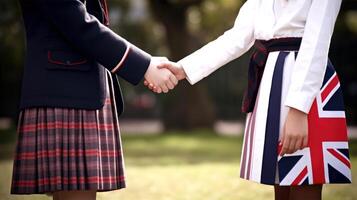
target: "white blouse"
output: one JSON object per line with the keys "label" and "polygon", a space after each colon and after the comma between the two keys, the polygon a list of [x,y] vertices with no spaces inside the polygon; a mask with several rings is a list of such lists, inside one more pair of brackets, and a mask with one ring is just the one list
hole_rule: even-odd
{"label": "white blouse", "polygon": [[256,39],[267,40],[275,38],[290,37],[302,37],[303,39],[293,70],[293,74],[288,94],[285,101],[285,105],[302,111],[308,113],[315,97],[321,87],[325,70],[327,65],[330,42],[334,26],[341,4],[341,0],[247,0],[240,10],[237,18],[233,27],[218,38],[180,61],[179,62],[183,67],[187,75],[187,80],[193,85],[227,63],[239,57],[250,49],[253,45]]}

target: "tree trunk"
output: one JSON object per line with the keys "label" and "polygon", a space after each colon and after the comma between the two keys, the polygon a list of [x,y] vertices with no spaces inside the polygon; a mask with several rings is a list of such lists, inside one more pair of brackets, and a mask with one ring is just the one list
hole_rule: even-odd
{"label": "tree trunk", "polygon": [[[211,128],[215,119],[213,105],[208,95],[206,88],[203,84],[192,86],[185,81],[181,81],[175,90],[169,94],[164,103],[163,117],[163,121],[166,129],[175,129],[188,130],[196,128]],[[170,51],[170,59],[177,61],[192,52],[194,48],[192,44],[193,38],[189,32],[187,26],[187,11],[190,6],[201,3],[201,0],[181,1],[174,3],[168,0],[150,0],[150,7],[153,14],[160,23],[164,26],[166,33],[167,44]]]}

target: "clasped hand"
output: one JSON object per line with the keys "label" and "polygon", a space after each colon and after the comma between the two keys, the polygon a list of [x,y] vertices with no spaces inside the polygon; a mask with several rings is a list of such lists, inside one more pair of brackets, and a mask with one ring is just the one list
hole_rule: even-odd
{"label": "clasped hand", "polygon": [[[166,58],[158,57],[153,58],[146,75],[144,83],[148,88],[154,92],[159,93],[166,93],[171,90],[177,85],[179,81],[186,78],[186,74],[182,66],[178,63],[172,62]],[[307,114],[293,108],[291,108],[288,113],[284,127],[283,131],[282,138],[280,142],[281,151],[279,153],[282,157],[286,154],[291,154],[308,146],[308,125]]]}
{"label": "clasped hand", "polygon": [[151,90],[156,93],[166,93],[175,88],[179,81],[187,77],[181,65],[180,64],[169,61],[167,58],[163,57],[153,57],[150,64],[148,69],[145,75],[145,79],[144,84],[146,86]]}

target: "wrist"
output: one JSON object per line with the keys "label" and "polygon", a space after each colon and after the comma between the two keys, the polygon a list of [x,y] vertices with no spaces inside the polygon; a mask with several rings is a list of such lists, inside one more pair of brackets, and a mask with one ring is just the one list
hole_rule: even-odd
{"label": "wrist", "polygon": [[187,79],[187,75],[183,66],[181,63],[177,63],[179,71],[180,71],[180,76],[178,78],[181,80],[185,79],[186,77]]}
{"label": "wrist", "polygon": [[304,112],[295,108],[290,107],[289,114],[294,115],[294,116],[303,118],[307,117],[307,114]]}
{"label": "wrist", "polygon": [[147,79],[149,75],[152,70],[152,68],[154,65],[155,60],[154,57],[151,57],[151,59],[148,66],[146,71],[144,77]]}

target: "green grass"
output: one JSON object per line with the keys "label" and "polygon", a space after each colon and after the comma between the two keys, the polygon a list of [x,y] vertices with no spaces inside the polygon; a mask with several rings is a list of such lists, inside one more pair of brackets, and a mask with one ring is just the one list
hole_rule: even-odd
{"label": "green grass", "polygon": [[[123,136],[124,152],[126,164],[127,188],[119,191],[100,193],[97,199],[104,200],[111,199],[140,200],[230,200],[273,199],[273,192],[272,187],[261,185],[243,180],[239,178],[239,164],[242,138],[216,136],[205,131],[182,135],[178,133],[172,133],[159,136]],[[7,155],[0,161],[0,170],[4,173],[0,178],[0,199],[49,199],[49,197],[39,195],[25,196],[13,196],[9,195],[9,186],[11,178],[11,173],[12,165],[11,156]],[[327,185],[324,189],[324,199],[339,200],[357,199],[356,183],[349,185]],[[357,166],[357,141],[351,141],[352,165]],[[0,143],[0,151],[12,152],[13,146],[11,141],[10,144]],[[357,181],[357,171],[353,170],[353,178]],[[0,140],[3,139],[0,132]]]}

